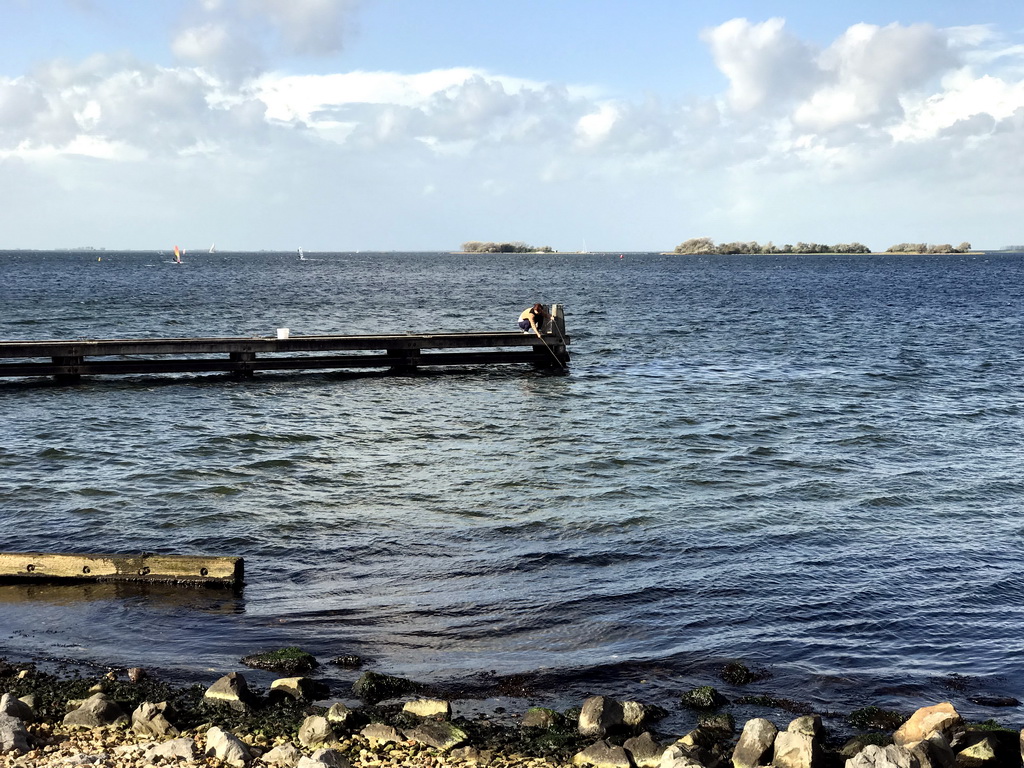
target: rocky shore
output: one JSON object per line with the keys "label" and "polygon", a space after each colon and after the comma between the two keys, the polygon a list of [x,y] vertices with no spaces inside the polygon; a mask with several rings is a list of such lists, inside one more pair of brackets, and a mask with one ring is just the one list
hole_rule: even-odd
{"label": "rocky shore", "polygon": [[546,768],[581,765],[602,768],[834,768],[1014,768],[1022,765],[1023,733],[990,722],[967,724],[949,701],[920,708],[911,717],[870,707],[855,714],[859,733],[840,740],[826,730],[819,715],[804,714],[781,724],[757,716],[738,726],[715,688],[698,688],[681,695],[678,705],[698,712],[697,727],[685,734],[662,733],[657,727],[666,710],[639,702],[594,695],[564,713],[533,706],[510,718],[484,714],[471,718],[453,716],[452,704],[417,682],[370,672],[361,674],[350,694],[362,704],[350,707],[335,698],[311,673],[318,661],[295,648],[244,658],[245,666],[282,673],[265,692],[251,688],[242,672],[230,673],[206,686],[174,687],[137,669],[118,669],[96,677],[54,676],[27,664],[0,664],[0,765],[24,768],[79,766],[142,768],[167,765],[240,766],[290,768],[396,768],[400,766],[478,766]]}

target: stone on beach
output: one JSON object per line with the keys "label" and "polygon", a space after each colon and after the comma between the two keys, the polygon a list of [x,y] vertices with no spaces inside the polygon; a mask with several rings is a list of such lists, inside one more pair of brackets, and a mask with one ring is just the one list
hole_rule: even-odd
{"label": "stone on beach", "polygon": [[326,717],[318,715],[311,715],[305,719],[299,729],[297,737],[300,744],[309,747],[314,747],[324,745],[333,745],[339,743],[339,739],[330,722]]}
{"label": "stone on beach", "polygon": [[934,732],[942,733],[952,744],[957,733],[963,729],[963,719],[950,702],[943,702],[934,706],[920,708],[893,735],[894,743],[901,746],[912,744],[925,740]]}
{"label": "stone on beach", "polygon": [[546,707],[529,707],[521,720],[521,726],[525,728],[543,728],[547,729],[555,726],[562,720],[562,716],[554,710]]}
{"label": "stone on beach", "polygon": [[329,690],[325,684],[307,677],[290,677],[277,679],[272,682],[269,693],[271,700],[280,700],[286,697],[298,701],[316,701],[329,695]]}
{"label": "stone on beach", "polygon": [[0,753],[12,751],[20,753],[29,752],[29,735],[25,724],[21,719],[0,711]]}
{"label": "stone on beach", "polygon": [[128,717],[116,702],[109,699],[105,693],[97,693],[87,699],[77,708],[67,714],[63,720],[63,725],[85,728],[95,728],[128,721]]}
{"label": "stone on beach", "polygon": [[270,750],[261,756],[260,761],[268,765],[284,768],[291,768],[296,765],[303,756],[300,750],[293,743],[289,742],[278,746]]}
{"label": "stone on beach", "polygon": [[187,762],[196,761],[198,752],[194,739],[183,737],[168,740],[157,744],[146,750],[144,758],[148,763],[154,763],[159,759],[167,761],[183,760]]}
{"label": "stone on beach", "polygon": [[305,756],[300,759],[296,765],[296,768],[351,768],[350,762],[342,753],[332,749],[324,749],[316,751],[310,756]]}
{"label": "stone on beach", "polygon": [[604,740],[599,741],[575,755],[572,760],[574,765],[587,766],[595,766],[595,768],[631,768],[632,764],[629,756],[624,748],[610,743]]}
{"label": "stone on beach", "polygon": [[442,717],[446,719],[451,717],[452,710],[450,702],[436,699],[417,699],[405,703],[402,711],[410,713],[419,717]]}
{"label": "stone on beach", "polygon": [[869,745],[854,757],[847,760],[844,768],[923,768],[920,758],[904,747],[895,745],[889,745],[884,747],[876,745]]}
{"label": "stone on beach", "polygon": [[179,735],[179,730],[170,723],[166,716],[168,706],[166,702],[157,703],[143,702],[133,712],[131,717],[132,729],[135,733],[145,736],[151,736],[161,738]]}
{"label": "stone on beach", "polygon": [[333,728],[341,728],[349,730],[356,726],[358,723],[365,722],[365,717],[358,712],[351,709],[341,702],[337,702],[328,709],[325,716]]}
{"label": "stone on beach", "polygon": [[239,673],[232,672],[218,679],[204,694],[204,699],[207,703],[227,706],[236,711],[245,712],[253,708],[256,702],[256,698],[249,689],[246,679]]}
{"label": "stone on beach", "polygon": [[619,701],[605,696],[594,696],[585,700],[579,716],[578,730],[581,735],[603,737],[610,731],[623,725],[623,707]]}
{"label": "stone on beach", "polygon": [[771,756],[775,739],[778,734],[778,728],[770,721],[764,718],[755,718],[750,720],[745,724],[732,755],[732,763],[735,768],[756,768],[766,762]]}
{"label": "stone on beach", "polygon": [[205,755],[236,766],[244,766],[252,762],[253,757],[247,745],[233,734],[224,730],[217,726],[213,726],[206,732],[206,744]]}
{"label": "stone on beach", "polygon": [[777,768],[813,768],[821,762],[821,739],[823,732],[820,716],[802,716],[792,721],[785,732],[780,733],[775,737],[773,766]]}
{"label": "stone on beach", "polygon": [[660,761],[666,748],[657,742],[649,732],[644,732],[639,736],[631,738],[625,741],[623,746],[631,758],[636,768],[658,768]]}
{"label": "stone on beach", "polygon": [[5,693],[0,699],[0,712],[5,713],[11,716],[19,719],[26,723],[32,723],[35,718],[32,708],[24,702],[10,693]]}
{"label": "stone on beach", "polygon": [[403,731],[406,739],[419,742],[443,751],[447,751],[463,744],[468,740],[468,736],[465,732],[448,722],[442,721],[427,720],[412,728]]}
{"label": "stone on beach", "polygon": [[361,730],[360,734],[370,742],[371,747],[376,747],[382,744],[389,743],[398,743],[402,741],[402,737],[398,730],[391,726],[379,723],[372,723]]}
{"label": "stone on beach", "polygon": [[353,694],[366,702],[373,703],[415,692],[424,688],[421,684],[406,679],[369,671],[362,674],[353,685]]}

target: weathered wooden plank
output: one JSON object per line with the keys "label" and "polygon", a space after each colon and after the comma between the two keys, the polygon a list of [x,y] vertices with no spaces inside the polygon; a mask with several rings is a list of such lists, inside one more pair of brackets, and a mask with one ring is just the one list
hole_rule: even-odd
{"label": "weathered wooden plank", "polygon": [[0,582],[63,581],[127,581],[168,582],[209,586],[242,587],[245,561],[239,557],[176,555],[145,553],[136,555],[126,554],[66,554],[30,552],[26,553],[0,553]]}

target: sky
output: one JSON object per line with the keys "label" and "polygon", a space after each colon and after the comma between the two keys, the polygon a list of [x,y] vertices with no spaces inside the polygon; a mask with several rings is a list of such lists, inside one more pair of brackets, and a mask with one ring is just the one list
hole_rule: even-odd
{"label": "sky", "polygon": [[877,251],[905,241],[996,248],[1024,243],[1024,4],[1016,0],[861,0],[857,3],[649,0],[0,0],[0,248],[217,248],[221,250],[457,250],[465,240],[519,241],[563,251],[664,251],[692,237],[765,243],[862,243]]}

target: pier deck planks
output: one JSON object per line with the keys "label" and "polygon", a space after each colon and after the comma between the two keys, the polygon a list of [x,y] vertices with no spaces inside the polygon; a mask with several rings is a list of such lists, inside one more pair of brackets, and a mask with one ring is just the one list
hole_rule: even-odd
{"label": "pier deck planks", "polygon": [[569,358],[562,314],[554,308],[556,327],[542,339],[519,332],[476,332],[425,334],[345,335],[294,336],[287,338],[261,337],[0,341],[0,360],[17,362],[0,362],[0,377],[55,376],[59,381],[74,382],[84,375],[106,375],[154,373],[229,372],[245,376],[261,371],[383,368],[405,373],[417,368],[526,363],[541,366],[566,368]]}

